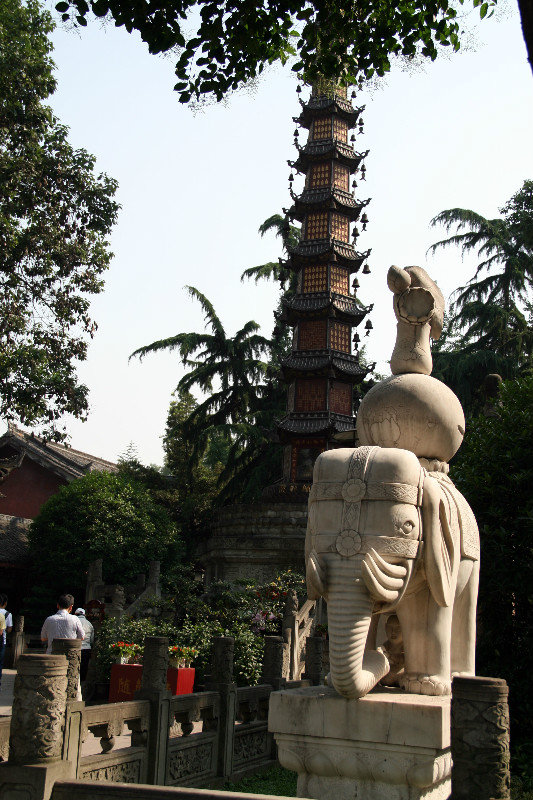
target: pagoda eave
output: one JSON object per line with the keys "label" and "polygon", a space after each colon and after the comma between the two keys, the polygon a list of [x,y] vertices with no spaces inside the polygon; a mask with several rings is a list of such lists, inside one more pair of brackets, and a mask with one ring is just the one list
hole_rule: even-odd
{"label": "pagoda eave", "polygon": [[370,201],[361,201],[357,200],[349,193],[334,187],[333,189],[307,189],[299,197],[293,194],[294,203],[289,212],[290,217],[301,222],[305,219],[306,213],[324,210],[336,211],[348,217],[351,222],[357,222],[362,210]]}
{"label": "pagoda eave", "polygon": [[357,272],[368,257],[371,251],[370,249],[363,253],[356,251],[353,245],[336,239],[321,239],[319,240],[301,240],[295,248],[288,248],[289,259],[286,265],[291,269],[298,270],[307,264],[314,263],[324,263],[330,261],[334,261],[348,268],[350,273]]}
{"label": "pagoda eave", "polygon": [[368,369],[360,365],[358,357],[330,350],[320,350],[316,351],[294,351],[281,363],[281,371],[284,381],[289,382],[296,378],[316,376],[347,379],[355,383],[360,383],[365,379],[368,373]]}
{"label": "pagoda eave", "polygon": [[313,316],[323,317],[331,314],[332,318],[347,322],[356,328],[362,322],[371,309],[358,304],[355,298],[345,296],[335,293],[324,292],[305,295],[296,295],[282,300],[282,319],[290,324],[295,324],[298,320]]}
{"label": "pagoda eave", "polygon": [[354,417],[330,412],[299,413],[295,412],[291,412],[278,422],[277,427],[278,435],[282,443],[288,443],[294,436],[327,435],[352,430],[354,426]]}
{"label": "pagoda eave", "polygon": [[302,148],[298,148],[299,154],[295,162],[288,162],[298,172],[305,173],[311,164],[330,159],[350,168],[352,172],[356,170],[369,152],[359,153],[355,151],[353,147],[337,140],[331,139],[308,143]]}
{"label": "pagoda eave", "polygon": [[349,101],[339,97],[323,97],[312,97],[306,104],[302,104],[302,111],[299,117],[294,117],[293,120],[304,128],[308,129],[313,121],[318,117],[333,114],[347,123],[349,128],[354,128],[361,113],[365,110],[365,106],[354,108]]}

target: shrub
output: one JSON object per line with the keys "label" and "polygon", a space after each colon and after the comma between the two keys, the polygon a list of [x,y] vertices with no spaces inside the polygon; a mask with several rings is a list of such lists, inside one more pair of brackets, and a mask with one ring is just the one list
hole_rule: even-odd
{"label": "shrub", "polygon": [[509,685],[513,745],[515,756],[533,741],[532,717],[533,713],[533,650],[531,646],[531,632],[533,626],[533,464],[531,453],[533,438],[533,377],[503,383],[497,417],[479,417],[471,422],[457,463],[452,470],[453,480],[472,506],[479,525],[481,540],[481,569],[478,607],[479,617],[477,653],[477,673],[505,678]]}
{"label": "shrub", "polygon": [[144,487],[125,477],[105,472],[93,472],[63,487],[45,503],[30,529],[29,540],[34,577],[42,592],[48,590],[52,607],[58,595],[67,590],[73,593],[80,604],[84,595],[87,565],[94,559],[104,558],[104,580],[115,583],[125,583],[133,580],[139,572],[145,571],[150,561],[158,558],[165,564],[175,564],[181,557],[181,546],[176,527],[165,509],[156,503]]}

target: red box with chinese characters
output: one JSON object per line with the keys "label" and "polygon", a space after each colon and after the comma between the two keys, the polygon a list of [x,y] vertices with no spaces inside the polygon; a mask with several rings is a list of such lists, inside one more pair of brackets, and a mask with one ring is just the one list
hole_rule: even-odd
{"label": "red box with chinese characters", "polygon": [[[109,696],[109,703],[128,701],[134,699],[134,693],[141,688],[142,676],[142,664],[113,664],[111,670],[111,678]],[[168,668],[167,673],[167,689],[174,695],[181,695],[193,693],[195,673],[195,668]]]}

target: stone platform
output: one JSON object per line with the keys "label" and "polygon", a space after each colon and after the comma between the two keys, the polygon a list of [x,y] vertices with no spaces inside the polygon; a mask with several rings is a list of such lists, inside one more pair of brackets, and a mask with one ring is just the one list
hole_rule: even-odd
{"label": "stone platform", "polygon": [[270,696],[269,729],[275,736],[280,764],[298,773],[298,796],[323,800],[448,800],[451,793],[450,710],[450,698],[407,694],[393,689],[379,689],[359,700],[347,700],[328,687],[318,687],[275,692]]}
{"label": "stone platform", "polygon": [[239,579],[253,578],[260,582],[272,580],[284,570],[291,569],[304,573],[304,548],[307,520],[307,503],[272,503],[234,505],[222,508],[215,517],[211,525],[210,535],[206,540],[199,542],[196,554],[197,560],[204,566],[208,585],[215,580],[233,581]]}

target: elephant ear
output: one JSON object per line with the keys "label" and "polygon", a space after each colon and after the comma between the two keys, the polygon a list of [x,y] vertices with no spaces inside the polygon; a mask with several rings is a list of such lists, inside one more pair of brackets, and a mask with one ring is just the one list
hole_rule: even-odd
{"label": "elephant ear", "polygon": [[306,575],[307,593],[309,600],[316,600],[320,597],[324,596],[325,592],[325,571],[319,560],[318,555],[313,548],[308,556],[306,564]]}
{"label": "elephant ear", "polygon": [[451,606],[453,596],[452,578],[454,565],[455,549],[445,509],[440,486],[436,480],[428,476],[424,480],[422,507],[422,513],[424,537],[424,564],[428,583],[432,596],[440,607]]}

